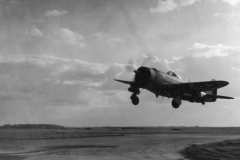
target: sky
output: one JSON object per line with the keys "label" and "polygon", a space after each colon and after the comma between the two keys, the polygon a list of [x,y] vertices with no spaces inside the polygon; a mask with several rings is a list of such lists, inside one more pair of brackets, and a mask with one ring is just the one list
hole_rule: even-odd
{"label": "sky", "polygon": [[[0,0],[0,7],[0,124],[39,123],[55,124],[67,126],[82,127],[109,126],[240,126],[240,27],[240,0],[90,0]],[[208,81],[213,79],[229,81],[229,85],[218,90],[218,95],[233,96],[235,100],[218,100],[214,103],[198,104],[184,101],[178,110],[174,109],[171,105],[171,99],[158,97],[146,90],[141,89],[140,102],[137,106],[132,105],[130,99],[131,93],[126,90],[130,86],[116,82],[112,79],[115,78],[132,81],[134,74],[126,71],[126,67],[132,60],[137,67],[150,55],[154,58],[145,66],[154,67],[164,72],[171,70],[179,74],[185,82]]]}

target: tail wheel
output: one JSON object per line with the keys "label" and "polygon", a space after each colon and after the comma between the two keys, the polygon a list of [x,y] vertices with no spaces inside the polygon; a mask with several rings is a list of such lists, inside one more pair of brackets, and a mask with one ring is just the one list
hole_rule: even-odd
{"label": "tail wheel", "polygon": [[179,109],[180,104],[178,104],[173,98],[172,103],[173,108],[177,109],[178,107]]}
{"label": "tail wheel", "polygon": [[136,94],[132,94],[132,96],[130,97],[132,101],[132,102],[134,105],[138,105],[139,101],[139,99]]}

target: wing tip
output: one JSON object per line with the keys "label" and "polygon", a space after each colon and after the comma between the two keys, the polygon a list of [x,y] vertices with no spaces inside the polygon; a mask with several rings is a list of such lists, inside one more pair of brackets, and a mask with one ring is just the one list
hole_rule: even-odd
{"label": "wing tip", "polygon": [[130,84],[130,85],[134,82],[130,81],[121,80],[113,78],[114,80],[122,83],[129,84]]}

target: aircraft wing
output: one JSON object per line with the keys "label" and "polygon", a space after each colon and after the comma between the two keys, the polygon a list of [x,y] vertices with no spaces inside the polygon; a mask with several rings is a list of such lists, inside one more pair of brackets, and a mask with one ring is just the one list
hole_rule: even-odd
{"label": "aircraft wing", "polygon": [[201,82],[192,82],[186,83],[170,84],[164,84],[160,86],[160,88],[167,89],[179,89],[187,92],[188,91],[200,91],[198,92],[204,91],[208,91],[220,88],[225,86],[229,84],[229,82],[223,81],[205,81]]}
{"label": "aircraft wing", "polygon": [[131,85],[133,83],[135,82],[122,80],[114,79],[116,81],[127,84]]}

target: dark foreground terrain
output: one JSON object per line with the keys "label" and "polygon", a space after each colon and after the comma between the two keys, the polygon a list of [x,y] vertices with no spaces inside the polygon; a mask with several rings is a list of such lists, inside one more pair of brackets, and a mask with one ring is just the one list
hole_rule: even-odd
{"label": "dark foreground terrain", "polygon": [[181,152],[186,158],[194,160],[205,160],[203,159],[210,160],[235,160],[240,159],[240,141],[239,139],[237,140],[227,140],[222,142],[212,143],[200,145],[196,145],[194,144],[188,147],[181,151]]}
{"label": "dark foreground terrain", "polygon": [[134,159],[138,160],[149,159],[179,160],[188,159],[200,160],[207,159],[209,160],[214,159],[239,159],[240,155],[240,139],[240,128],[218,128],[196,127],[106,127],[84,128],[71,128],[53,125],[6,125],[0,128],[0,160],[20,160],[24,159],[31,160],[44,159],[53,160],[57,159],[62,160],[66,159],[71,160],[79,159],[84,160],[110,160]]}

